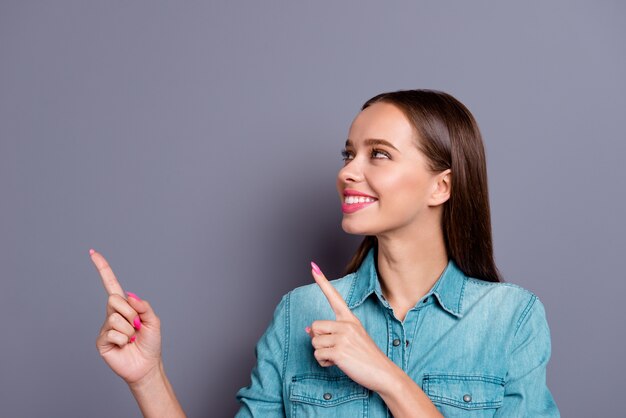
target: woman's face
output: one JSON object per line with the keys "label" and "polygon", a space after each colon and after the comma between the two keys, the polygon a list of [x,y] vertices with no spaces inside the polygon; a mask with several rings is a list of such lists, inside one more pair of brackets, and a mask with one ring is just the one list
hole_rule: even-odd
{"label": "woman's face", "polygon": [[342,204],[343,217],[342,228],[348,233],[363,235],[380,235],[405,230],[411,231],[420,227],[420,222],[431,222],[432,208],[441,204],[449,197],[450,169],[440,173],[432,173],[428,170],[426,157],[416,147],[416,132],[402,111],[394,105],[382,102],[377,102],[359,113],[351,125],[344,153],[345,166],[338,172],[337,187]]}

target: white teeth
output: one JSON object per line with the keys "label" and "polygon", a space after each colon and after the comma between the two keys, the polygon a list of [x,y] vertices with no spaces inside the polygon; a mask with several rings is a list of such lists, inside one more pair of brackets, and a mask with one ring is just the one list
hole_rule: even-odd
{"label": "white teeth", "polygon": [[369,197],[359,196],[346,196],[345,199],[345,203],[348,204],[364,203],[369,202],[373,202],[376,200],[374,199]]}

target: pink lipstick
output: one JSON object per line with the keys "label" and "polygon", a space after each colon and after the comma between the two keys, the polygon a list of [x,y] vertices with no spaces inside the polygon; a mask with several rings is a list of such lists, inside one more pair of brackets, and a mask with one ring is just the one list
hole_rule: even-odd
{"label": "pink lipstick", "polygon": [[[344,199],[342,203],[342,212],[348,214],[353,213],[374,203],[378,200],[374,197],[358,191],[350,189],[346,189],[343,193]],[[366,201],[360,202],[356,201],[358,197],[366,198]]]}

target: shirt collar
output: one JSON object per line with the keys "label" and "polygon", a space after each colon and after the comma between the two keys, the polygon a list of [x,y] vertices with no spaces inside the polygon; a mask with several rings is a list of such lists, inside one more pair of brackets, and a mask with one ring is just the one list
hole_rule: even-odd
{"label": "shirt collar", "polygon": [[[446,267],[437,281],[423,299],[428,297],[434,295],[443,309],[457,317],[463,317],[462,303],[464,290],[467,278],[454,261],[450,258]],[[355,279],[352,284],[347,300],[348,307],[352,309],[361,304],[369,296],[373,293],[382,301],[384,301],[376,267],[376,248],[371,248],[366,255],[357,271]]]}

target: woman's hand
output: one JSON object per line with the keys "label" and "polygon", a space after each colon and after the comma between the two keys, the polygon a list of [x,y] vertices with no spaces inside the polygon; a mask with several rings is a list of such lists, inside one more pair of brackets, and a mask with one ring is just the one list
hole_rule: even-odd
{"label": "woman's hand", "polygon": [[320,365],[324,367],[336,365],[355,382],[379,394],[393,415],[398,418],[419,416],[428,417],[443,417],[427,396],[415,382],[383,353],[367,333],[358,319],[349,308],[339,293],[328,281],[315,263],[311,263],[314,278],[329,302],[336,316],[336,321],[315,321],[307,331],[311,337],[312,344],[315,349],[315,357]]}
{"label": "woman's hand", "polygon": [[161,365],[161,344],[160,321],[146,300],[142,300],[132,293],[128,292],[126,299],[123,290],[109,265],[103,256],[94,250],[90,250],[91,258],[101,277],[104,286],[109,296],[106,308],[106,318],[96,341],[97,350],[110,368],[130,385],[141,383],[142,380],[149,380],[154,376],[162,372]]}
{"label": "woman's hand", "polygon": [[384,389],[389,382],[388,376],[392,376],[397,367],[378,347],[368,334],[357,317],[351,311],[339,293],[328,281],[315,263],[312,263],[312,275],[328,300],[336,316],[336,320],[316,320],[307,331],[311,338],[311,342],[315,350],[314,355],[319,364],[324,367],[335,365],[354,381],[371,390],[378,392]]}

